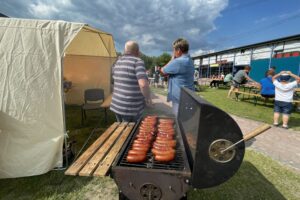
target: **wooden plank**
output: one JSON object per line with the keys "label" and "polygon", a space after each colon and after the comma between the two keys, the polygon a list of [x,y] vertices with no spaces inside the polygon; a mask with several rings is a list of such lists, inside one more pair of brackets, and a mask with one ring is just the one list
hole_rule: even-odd
{"label": "wooden plank", "polygon": [[111,166],[112,163],[122,147],[129,134],[133,128],[134,127],[134,123],[129,123],[128,125],[118,140],[112,148],[111,150],[99,165],[95,172],[94,172],[93,176],[105,176],[109,170]]}
{"label": "wooden plank", "polygon": [[77,175],[78,173],[88,161],[95,153],[100,147],[103,143],[111,134],[118,126],[120,123],[118,122],[116,122],[110,126],[92,145],[70,166],[65,172],[65,175]]}
{"label": "wooden plank", "polygon": [[83,168],[79,173],[79,176],[88,176],[92,175],[92,174],[97,167],[99,163],[109,151],[113,145],[115,141],[116,141],[120,134],[124,129],[126,127],[127,123],[121,123],[119,126],[102,146],[98,150],[93,156],[86,164]]}

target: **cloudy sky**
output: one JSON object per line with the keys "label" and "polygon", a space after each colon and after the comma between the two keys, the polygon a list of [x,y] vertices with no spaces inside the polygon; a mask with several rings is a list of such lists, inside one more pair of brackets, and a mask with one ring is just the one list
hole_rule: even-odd
{"label": "cloudy sky", "polygon": [[141,50],[148,55],[159,55],[164,52],[171,52],[171,42],[178,37],[184,37],[189,40],[192,54],[210,51],[216,51],[264,41],[278,38],[300,33],[300,4],[299,0],[246,0],[136,0],[110,0],[106,1],[102,0],[87,1],[77,0],[1,0],[0,12],[11,17],[64,20],[69,21],[88,23],[91,26],[113,34],[117,50],[121,52],[123,48],[125,41],[131,39],[139,42]]}

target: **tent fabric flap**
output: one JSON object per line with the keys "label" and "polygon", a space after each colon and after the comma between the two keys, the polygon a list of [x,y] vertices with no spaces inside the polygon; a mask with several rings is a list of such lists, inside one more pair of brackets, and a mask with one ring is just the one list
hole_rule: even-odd
{"label": "tent fabric flap", "polygon": [[84,24],[59,21],[35,20],[31,20],[7,18],[0,18],[0,178],[8,178],[37,175],[45,173],[54,168],[62,165],[62,151],[64,132],[64,124],[62,98],[62,57],[67,47],[84,26]]}

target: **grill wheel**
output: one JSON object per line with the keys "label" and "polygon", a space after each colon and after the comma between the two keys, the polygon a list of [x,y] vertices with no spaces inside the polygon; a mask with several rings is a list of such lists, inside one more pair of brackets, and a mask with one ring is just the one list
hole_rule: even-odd
{"label": "grill wheel", "polygon": [[149,183],[148,184],[144,184],[140,189],[140,194],[142,198],[142,199],[147,200],[157,200],[161,199],[162,193],[160,188],[153,184]]}

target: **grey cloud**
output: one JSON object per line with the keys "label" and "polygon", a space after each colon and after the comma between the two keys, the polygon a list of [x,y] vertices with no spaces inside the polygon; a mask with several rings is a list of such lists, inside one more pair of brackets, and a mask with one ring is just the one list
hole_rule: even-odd
{"label": "grey cloud", "polygon": [[[59,0],[39,0],[33,1],[11,0],[4,0],[3,13],[13,17],[43,18],[56,19],[86,23],[92,26],[113,34],[116,43],[116,47],[121,51],[126,40],[131,39],[137,40],[139,43],[143,52],[150,54],[161,51],[171,51],[171,44],[173,40],[179,37],[184,37],[188,39],[191,44],[191,49],[203,49],[208,48],[209,44],[204,39],[206,35],[215,29],[214,21],[227,6],[229,0],[212,0],[208,1],[200,0],[188,0],[184,1],[176,0],[115,0],[105,1],[99,0],[95,2],[76,0],[71,1],[64,0],[65,4],[62,5]],[[46,14],[44,9],[49,9]]]}

